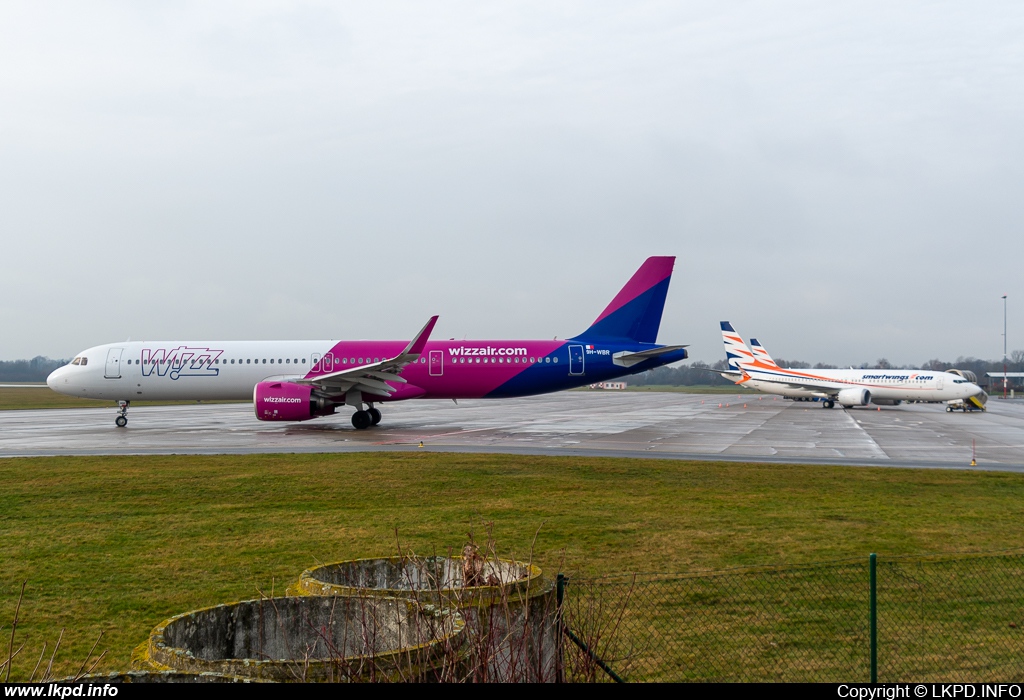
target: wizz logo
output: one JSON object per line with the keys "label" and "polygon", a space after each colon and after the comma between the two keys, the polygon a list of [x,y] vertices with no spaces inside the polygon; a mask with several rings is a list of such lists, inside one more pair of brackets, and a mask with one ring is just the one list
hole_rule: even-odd
{"label": "wizz logo", "polygon": [[225,351],[206,348],[193,348],[184,346],[173,349],[142,349],[142,374],[145,378],[154,374],[161,377],[168,376],[172,380],[176,380],[180,377],[203,377],[219,375],[219,368],[212,365]]}

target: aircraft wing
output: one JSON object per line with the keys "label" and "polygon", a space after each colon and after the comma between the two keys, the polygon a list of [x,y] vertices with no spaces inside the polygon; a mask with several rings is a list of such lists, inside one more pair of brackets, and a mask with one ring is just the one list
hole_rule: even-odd
{"label": "aircraft wing", "polygon": [[405,366],[418,360],[439,317],[435,314],[425,325],[401,353],[392,358],[314,377],[290,380],[295,383],[315,386],[325,391],[333,393],[345,393],[354,389],[367,394],[386,397],[398,390],[387,382],[403,384],[408,382],[398,374]]}
{"label": "aircraft wing", "polygon": [[793,389],[803,389],[817,392],[822,396],[835,396],[848,385],[837,381],[811,376],[805,377],[789,375],[779,377],[778,372],[787,372],[791,370],[774,367],[769,374],[748,368],[753,379],[764,382],[787,386]]}

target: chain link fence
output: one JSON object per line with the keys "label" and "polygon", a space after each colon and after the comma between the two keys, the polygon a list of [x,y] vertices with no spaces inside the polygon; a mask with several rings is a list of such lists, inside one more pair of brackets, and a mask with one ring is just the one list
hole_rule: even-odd
{"label": "chain link fence", "polygon": [[1019,681],[1024,679],[1024,552],[946,557],[901,557],[839,561],[806,566],[748,568],[686,575],[643,574],[596,578],[560,578],[562,620],[566,635],[564,666],[567,680],[682,681],[748,682],[755,681],[819,682],[916,681]]}

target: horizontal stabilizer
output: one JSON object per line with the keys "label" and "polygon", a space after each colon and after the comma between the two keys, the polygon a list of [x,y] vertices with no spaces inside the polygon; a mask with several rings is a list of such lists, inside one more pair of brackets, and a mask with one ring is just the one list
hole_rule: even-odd
{"label": "horizontal stabilizer", "polygon": [[662,355],[678,351],[687,347],[687,345],[677,345],[654,348],[638,352],[629,352],[625,351],[613,354],[613,363],[619,366],[628,368],[645,361],[656,358]]}

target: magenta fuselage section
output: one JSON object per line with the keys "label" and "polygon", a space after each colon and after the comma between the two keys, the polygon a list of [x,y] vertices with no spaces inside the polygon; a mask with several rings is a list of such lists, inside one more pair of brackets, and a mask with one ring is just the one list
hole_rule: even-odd
{"label": "magenta fuselage section", "polygon": [[[409,384],[391,383],[398,390],[392,397],[375,399],[381,401],[414,398],[487,398],[525,396],[566,389],[636,372],[685,358],[684,351],[627,369],[612,363],[613,354],[624,350],[632,352],[655,347],[649,344],[567,340],[499,341],[429,341],[419,359],[402,369],[401,375]],[[308,379],[382,361],[397,355],[406,347],[402,341],[342,341],[321,357],[315,357]]]}

